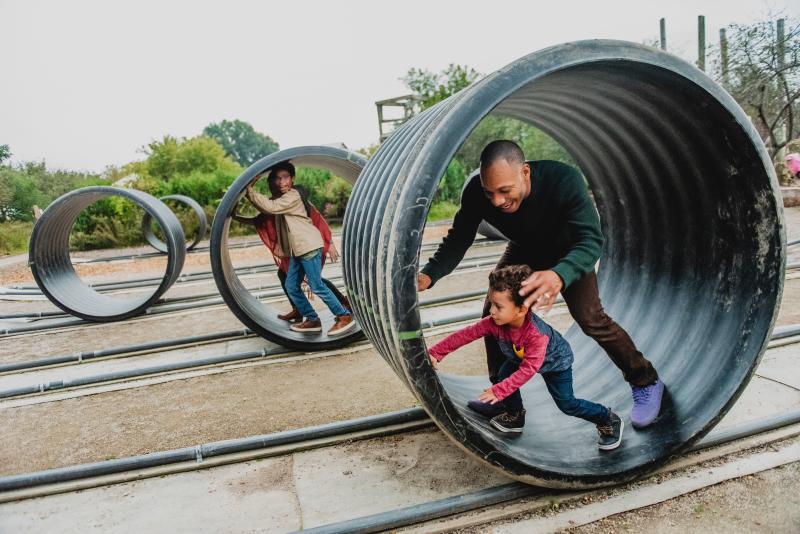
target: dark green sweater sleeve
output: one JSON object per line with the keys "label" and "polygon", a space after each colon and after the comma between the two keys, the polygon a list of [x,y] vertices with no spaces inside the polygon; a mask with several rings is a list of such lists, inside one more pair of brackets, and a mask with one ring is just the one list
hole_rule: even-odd
{"label": "dark green sweater sleeve", "polygon": [[570,172],[565,173],[563,185],[560,189],[559,204],[564,214],[564,220],[571,243],[568,252],[560,259],[553,269],[561,278],[565,288],[586,273],[591,271],[600,257],[604,241],[597,212],[589,196],[587,187],[582,176],[577,170],[570,168]]}
{"label": "dark green sweater sleeve", "polygon": [[441,278],[452,272],[456,268],[475,239],[482,217],[479,213],[480,208],[476,207],[474,184],[471,184],[464,192],[459,210],[454,217],[452,226],[435,253],[421,270],[432,279],[431,287]]}

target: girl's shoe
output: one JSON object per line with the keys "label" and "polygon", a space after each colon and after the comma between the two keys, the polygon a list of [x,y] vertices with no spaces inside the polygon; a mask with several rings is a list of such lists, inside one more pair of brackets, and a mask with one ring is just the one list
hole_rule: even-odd
{"label": "girl's shoe", "polygon": [[501,414],[494,417],[490,420],[490,424],[496,429],[505,433],[521,433],[525,424],[525,416],[526,410],[523,409],[514,414],[508,412],[504,412]]}
{"label": "girl's shoe", "polygon": [[330,337],[334,337],[346,334],[348,332],[356,328],[357,324],[352,315],[346,314],[348,315],[341,315],[337,316],[334,325],[329,330],[327,335]]}
{"label": "girl's shoe", "polygon": [[493,404],[476,400],[470,400],[467,404],[468,408],[486,417],[490,418],[499,415],[505,411],[504,405],[500,402]]}
{"label": "girl's shoe", "polygon": [[624,426],[624,422],[614,413],[609,410],[610,422],[606,425],[597,425],[597,430],[599,435],[598,442],[599,449],[604,450],[612,450],[617,448],[621,443]]}
{"label": "girl's shoe", "polygon": [[302,322],[298,323],[294,323],[289,326],[292,331],[304,333],[314,333],[322,331],[322,327],[320,319],[316,319],[314,320],[306,320]]}
{"label": "girl's shoe", "polygon": [[302,321],[303,318],[299,311],[295,308],[285,314],[279,314],[278,317],[280,319],[291,323],[298,322]]}

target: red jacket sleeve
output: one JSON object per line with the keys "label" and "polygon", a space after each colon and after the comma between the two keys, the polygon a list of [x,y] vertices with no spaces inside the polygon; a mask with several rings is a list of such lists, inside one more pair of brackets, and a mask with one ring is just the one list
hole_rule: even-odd
{"label": "red jacket sleeve", "polygon": [[312,206],[311,209],[311,217],[312,223],[316,226],[320,233],[323,239],[324,243],[329,244],[332,240],[332,233],[328,224],[326,220],[320,212],[316,208]]}
{"label": "red jacket sleeve", "polygon": [[542,334],[534,329],[532,333],[528,336],[524,345],[524,357],[517,371],[504,380],[492,386],[492,391],[499,400],[503,400],[518,389],[535,375],[543,364],[549,339],[546,335]]}
{"label": "red jacket sleeve", "polygon": [[490,317],[486,317],[476,323],[466,327],[451,334],[430,348],[429,352],[437,361],[441,361],[445,356],[463,346],[475,340],[490,334],[496,334],[496,326]]}

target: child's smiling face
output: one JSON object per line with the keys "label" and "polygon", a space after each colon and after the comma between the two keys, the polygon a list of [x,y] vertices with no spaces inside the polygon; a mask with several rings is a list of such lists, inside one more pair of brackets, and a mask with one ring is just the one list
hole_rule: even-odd
{"label": "child's smiling face", "polygon": [[523,306],[519,306],[513,301],[510,290],[498,291],[490,289],[489,298],[491,304],[490,311],[490,315],[495,323],[500,326],[514,322],[518,322],[525,317],[528,311],[527,307]]}

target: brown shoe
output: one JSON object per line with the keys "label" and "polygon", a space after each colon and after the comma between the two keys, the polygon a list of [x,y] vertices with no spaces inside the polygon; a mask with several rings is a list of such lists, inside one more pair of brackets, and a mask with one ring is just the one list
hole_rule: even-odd
{"label": "brown shoe", "polygon": [[321,332],[322,328],[320,318],[315,320],[306,320],[302,322],[298,323],[291,324],[290,328],[292,331],[304,333],[312,333]]}
{"label": "brown shoe", "polygon": [[352,315],[341,315],[337,316],[334,324],[328,332],[328,336],[333,337],[342,335],[354,329],[357,325]]}
{"label": "brown shoe", "polygon": [[283,314],[279,314],[277,317],[282,320],[292,323],[301,321],[303,318],[298,309],[294,308],[290,312]]}

